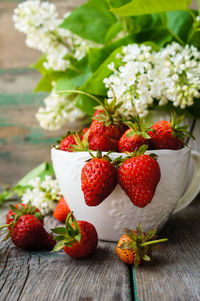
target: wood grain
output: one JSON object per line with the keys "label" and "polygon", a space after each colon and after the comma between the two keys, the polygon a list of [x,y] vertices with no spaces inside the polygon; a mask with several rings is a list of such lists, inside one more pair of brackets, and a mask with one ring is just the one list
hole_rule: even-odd
{"label": "wood grain", "polygon": [[[5,242],[0,244],[0,301],[53,301],[57,300],[62,301],[102,301],[112,301],[116,300],[124,301],[131,300],[128,275],[128,268],[121,262],[118,259],[114,252],[115,244],[106,242],[100,241],[96,253],[88,259],[80,260],[73,260],[62,251],[52,254],[48,252],[27,252],[17,249],[11,242]],[[49,217],[46,224],[46,228],[54,227],[57,223],[54,219]],[[5,210],[0,212],[0,217],[5,216]]]}
{"label": "wood grain", "polygon": [[136,289],[135,294],[137,299],[141,301],[153,301],[157,300],[168,301],[195,301],[200,300],[200,288],[199,284],[200,280],[200,255],[199,251],[200,247],[200,197],[199,195],[195,202],[186,209],[170,218],[159,237],[168,237],[169,241],[163,245],[162,250],[158,251],[154,254],[154,259],[151,264],[146,264],[142,266],[136,272],[135,280],[136,282]]}

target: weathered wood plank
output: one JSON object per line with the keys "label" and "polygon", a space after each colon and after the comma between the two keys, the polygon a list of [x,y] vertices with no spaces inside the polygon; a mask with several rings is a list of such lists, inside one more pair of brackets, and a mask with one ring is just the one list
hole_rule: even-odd
{"label": "weathered wood plank", "polygon": [[[115,244],[100,241],[97,251],[94,255],[87,259],[83,260],[74,260],[69,257],[62,251],[52,254],[48,252],[26,252],[18,249],[11,243],[13,242],[0,244],[0,301],[16,301],[18,300],[23,301],[55,301],[53,300],[66,301],[68,300],[73,301],[82,300],[99,301],[109,301],[120,300],[124,301],[131,300],[129,285],[128,268],[122,263],[118,259],[114,252]],[[48,218],[48,227],[54,227],[56,222],[52,218]],[[5,215],[5,210],[0,212],[0,216]]]}
{"label": "weathered wood plank", "polygon": [[170,219],[160,234],[160,237],[169,237],[169,242],[164,245],[162,250],[154,254],[154,259],[152,263],[143,265],[137,270],[135,275],[136,287],[136,300],[143,301],[153,301],[157,300],[168,301],[189,301],[187,300],[193,301],[200,300],[200,288],[199,284],[200,280],[200,255],[199,251],[200,247],[200,195],[193,204],[179,213],[170,218]]}

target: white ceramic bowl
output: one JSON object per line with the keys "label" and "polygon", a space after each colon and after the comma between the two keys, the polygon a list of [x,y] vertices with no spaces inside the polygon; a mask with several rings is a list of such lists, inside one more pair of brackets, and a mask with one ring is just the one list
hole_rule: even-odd
{"label": "white ceramic bowl", "polygon": [[[56,176],[62,192],[70,208],[74,213],[77,220],[86,220],[92,223],[96,228],[98,233],[99,239],[113,241],[117,241],[122,233],[125,226],[134,230],[140,221],[145,231],[156,227],[161,228],[168,219],[170,215],[186,207],[196,196],[200,188],[200,154],[197,152],[191,152],[187,147],[177,151],[171,150],[160,150],[150,151],[157,155],[161,171],[161,179],[157,186],[155,194],[150,204],[143,208],[139,208],[133,205],[128,197],[118,184],[114,191],[99,205],[95,207],[90,207],[85,204],[83,193],[81,189],[81,172],[82,168],[86,163],[84,162],[92,156],[87,152],[68,152],[57,150],[53,148],[51,152],[52,160]],[[186,190],[186,182],[191,156],[195,163],[194,173],[189,187]],[[126,156],[126,154],[115,153],[111,153],[110,157],[115,158],[121,155]]]}

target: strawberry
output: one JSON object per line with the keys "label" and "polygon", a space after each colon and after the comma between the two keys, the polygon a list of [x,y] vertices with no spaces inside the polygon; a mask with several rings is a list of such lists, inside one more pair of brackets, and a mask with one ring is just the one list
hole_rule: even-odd
{"label": "strawberry", "polygon": [[8,233],[6,239],[11,237],[14,244],[19,248],[26,250],[52,249],[54,247],[55,243],[53,236],[47,233],[43,226],[43,217],[39,210],[35,207],[29,203],[25,205],[18,204],[18,206],[14,206],[10,205],[13,214],[11,215],[8,214],[7,220],[9,223],[5,225],[0,227],[0,229],[8,227]]}
{"label": "strawberry", "polygon": [[169,149],[176,150],[180,149],[184,147],[186,137],[190,137],[194,138],[187,130],[188,125],[181,126],[179,125],[183,122],[184,116],[181,116],[181,117],[177,119],[176,114],[172,113],[170,122],[165,120],[159,121],[152,125],[152,127],[153,131],[147,133],[151,136],[151,139],[152,145],[152,149]]}
{"label": "strawberry", "polygon": [[[34,206],[28,206],[27,208],[26,204],[20,203],[21,204],[17,204],[13,207],[17,207],[16,208],[19,209],[18,213],[14,212],[11,208],[8,212],[6,219],[6,223],[9,224],[14,220],[16,214],[20,215],[21,216],[25,214],[28,214],[34,210],[35,210],[35,213],[39,213],[41,214],[40,210]],[[43,226],[44,221],[43,219],[39,219],[40,222]],[[15,210],[17,209],[13,209]],[[12,205],[11,206],[12,208]]]}
{"label": "strawberry", "polygon": [[90,153],[92,157],[83,167],[81,173],[81,187],[84,194],[85,201],[88,206],[95,206],[99,205],[102,201],[108,197],[117,185],[117,170],[111,162],[111,160],[108,155],[102,156],[101,151],[98,151],[96,157]]}
{"label": "strawberry", "polygon": [[144,207],[149,203],[150,203],[154,195],[157,185],[160,180],[160,168],[158,163],[156,160],[156,156],[152,154],[148,155],[144,154],[148,146],[144,145],[139,148],[141,149],[136,151],[128,157],[121,159],[122,163],[118,169],[118,181],[120,185],[129,197],[131,201],[135,206],[140,207]]}
{"label": "strawberry", "polygon": [[62,222],[66,222],[65,221],[68,215],[71,211],[67,204],[65,199],[63,198],[65,197],[61,197],[53,213],[54,218],[55,218],[60,221]]}
{"label": "strawberry", "polygon": [[136,118],[132,117],[132,122],[130,121],[125,123],[129,128],[122,136],[118,142],[118,146],[119,152],[132,152],[137,149],[144,144],[148,146],[150,150],[151,142],[148,132],[150,129],[150,125],[144,121],[144,119],[137,116]]}
{"label": "strawberry", "polygon": [[122,117],[118,111],[119,105],[116,105],[116,101],[114,100],[109,104],[106,99],[102,104],[95,112],[93,116],[93,121],[90,127],[90,132],[88,138],[89,145],[89,149],[95,150],[108,151],[112,150],[113,151],[118,151],[118,141],[123,133],[124,132],[124,128],[122,124]]}
{"label": "strawberry", "polygon": [[86,221],[78,221],[69,214],[66,220],[66,227],[60,227],[51,230],[58,235],[55,239],[59,241],[52,251],[58,251],[64,248],[65,253],[74,258],[78,259],[87,257],[93,253],[96,250],[98,242],[98,236],[95,227],[90,223]]}
{"label": "strawberry", "polygon": [[167,239],[153,240],[154,239],[156,235],[157,229],[155,229],[151,230],[146,233],[144,233],[141,225],[140,222],[135,232],[129,229],[125,229],[125,232],[119,240],[116,247],[116,253],[117,255],[124,263],[133,265],[134,264],[136,268],[137,268],[140,263],[144,261],[150,261],[151,259],[150,257],[152,253],[152,251],[156,249],[157,248],[151,245],[167,241]]}
{"label": "strawberry", "polygon": [[20,217],[14,226],[11,232],[11,235],[13,243],[19,248],[23,249],[24,250],[36,250],[51,249],[54,247],[55,243],[53,236],[46,232],[46,231],[41,223],[36,216],[27,214]]}
{"label": "strawberry", "polygon": [[70,152],[77,151],[87,151],[88,149],[88,140],[89,130],[90,129],[86,128],[77,133],[68,131],[66,135],[67,136],[63,136],[61,141],[57,141],[56,149],[57,148],[61,150]]}

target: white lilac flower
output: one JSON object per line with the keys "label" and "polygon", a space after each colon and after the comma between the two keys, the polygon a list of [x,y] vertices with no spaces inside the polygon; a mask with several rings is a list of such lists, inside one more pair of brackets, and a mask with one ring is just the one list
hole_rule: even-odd
{"label": "white lilac flower", "polygon": [[153,68],[154,58],[151,53],[151,47],[149,46],[133,44],[134,45],[129,45],[123,48],[122,55],[122,64],[118,70],[114,68],[114,64],[112,62],[108,67],[114,72],[109,78],[105,78],[104,82],[107,88],[109,88],[108,93],[108,97],[111,98],[116,97],[117,101],[124,103],[121,108],[125,113],[130,114],[138,114],[142,116],[146,115],[148,106],[149,104],[153,103],[153,99],[151,95],[150,90],[149,71]]}
{"label": "white lilac flower", "polygon": [[158,99],[159,105],[163,105],[170,101],[175,106],[183,109],[187,106],[191,106],[194,102],[194,98],[200,98],[200,53],[196,47],[187,45],[184,47],[175,42],[156,52],[152,52],[150,47],[135,44],[124,47],[121,55],[118,54],[117,59],[121,58],[121,66],[116,69],[113,62],[107,67],[114,72],[109,78],[105,78],[104,82],[108,90],[108,96],[111,100],[115,96],[118,102],[123,102],[122,109],[128,114],[138,114],[142,117],[148,113],[148,106],[153,103],[153,99]]}
{"label": "white lilac flower", "polygon": [[53,89],[49,96],[44,100],[44,102],[46,106],[43,108],[39,108],[39,110],[37,114],[36,113],[36,117],[41,127],[48,130],[57,130],[61,128],[66,122],[72,122],[84,116],[84,113],[77,108],[75,106],[74,99],[70,98],[70,96],[66,96],[60,95],[56,93],[55,89]]}
{"label": "white lilac flower", "polygon": [[61,196],[61,192],[57,181],[50,176],[45,176],[45,178],[42,182],[38,176],[30,181],[29,184],[33,188],[27,188],[22,197],[22,203],[26,204],[30,201],[34,207],[35,205],[41,212],[41,213],[45,215],[51,212],[55,209],[56,205],[59,200]]}
{"label": "white lilac flower", "polygon": [[194,98],[200,98],[200,53],[196,47],[187,45],[184,47],[175,42],[166,46],[166,47],[160,51],[154,54],[156,63],[152,72],[151,77],[157,79],[152,82],[152,96],[160,101],[160,104],[166,103],[167,101],[171,101],[175,107],[179,107],[183,109],[187,106],[191,106],[194,102]]}
{"label": "white lilac flower", "polygon": [[47,62],[43,63],[46,69],[52,69],[56,71],[63,71],[70,67],[70,61],[65,56],[70,55],[76,59],[79,60],[85,56],[90,46],[91,47],[98,47],[95,43],[82,39],[68,30],[58,27],[62,20],[58,18],[58,14],[56,10],[56,6],[52,3],[47,2],[43,2],[40,0],[27,0],[27,1],[20,3],[14,12],[13,19],[16,29],[26,34],[26,42],[27,46],[32,48],[37,49],[46,54]]}

